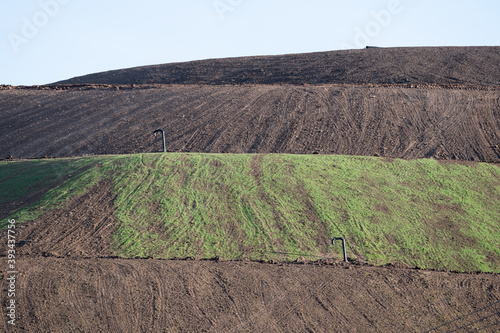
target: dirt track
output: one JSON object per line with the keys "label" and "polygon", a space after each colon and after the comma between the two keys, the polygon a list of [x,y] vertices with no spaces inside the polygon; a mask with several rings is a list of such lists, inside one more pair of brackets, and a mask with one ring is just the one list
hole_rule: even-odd
{"label": "dirt track", "polygon": [[[462,316],[467,315],[432,332],[445,332],[478,321],[458,332],[466,332],[493,324],[500,319],[500,284],[498,275],[459,274],[350,265],[266,264],[243,262],[173,261],[105,259],[83,260],[47,258],[24,258],[19,260],[17,331],[38,332],[64,332],[73,331],[96,332],[295,332],[422,332]],[[5,331],[5,316],[1,316],[0,330]],[[496,332],[494,326],[482,332]],[[3,290],[2,299],[7,297]]]}
{"label": "dirt track", "polygon": [[322,86],[258,85],[240,86],[173,86],[124,88],[107,86],[79,87],[47,87],[28,89],[0,90],[0,128],[4,134],[0,137],[0,157],[71,156],[89,154],[114,154],[158,151],[161,147],[151,134],[155,128],[162,128],[166,131],[167,151],[252,153],[315,153],[382,156],[404,158],[432,158],[500,162],[500,92],[496,89],[460,86],[428,86],[417,88],[394,86],[352,86],[326,85]]}

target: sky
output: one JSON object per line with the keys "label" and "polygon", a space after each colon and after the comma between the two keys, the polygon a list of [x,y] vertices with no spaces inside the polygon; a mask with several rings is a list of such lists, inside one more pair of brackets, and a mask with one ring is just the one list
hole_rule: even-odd
{"label": "sky", "polygon": [[386,47],[429,46],[500,46],[500,0],[251,0],[0,0],[0,84],[21,85],[47,84],[81,75],[122,68],[214,58],[260,55],[270,55],[363,48],[367,45]]}

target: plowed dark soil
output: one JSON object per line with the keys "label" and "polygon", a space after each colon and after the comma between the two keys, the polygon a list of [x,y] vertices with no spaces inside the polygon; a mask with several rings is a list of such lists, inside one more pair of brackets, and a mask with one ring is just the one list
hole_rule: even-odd
{"label": "plowed dark soil", "polygon": [[[422,332],[446,324],[432,332],[448,332],[465,325],[459,332],[466,332],[492,325],[500,319],[500,284],[498,275],[473,275],[351,265],[269,264],[242,262],[174,261],[103,259],[83,260],[48,258],[24,258],[19,261],[17,308],[18,317],[15,331],[33,332]],[[6,316],[0,316],[0,330],[6,331]],[[498,326],[491,326],[482,332],[497,332]],[[7,297],[3,290],[2,299]]]}
{"label": "plowed dark soil", "polygon": [[62,81],[59,83],[149,84],[153,83],[166,84],[297,84],[354,83],[426,83],[477,84],[500,85],[500,47],[425,47],[423,48],[382,48],[273,56],[231,58],[227,59],[218,59],[132,68],[93,74]]}
{"label": "plowed dark soil", "polygon": [[464,87],[453,89],[438,87],[418,88],[371,86],[292,86],[247,85],[243,86],[173,86],[151,87],[106,87],[100,86],[78,87],[53,87],[0,90],[0,156],[28,157],[134,153],[160,151],[160,139],[151,135],[157,127],[166,130],[167,151],[253,153],[312,153],[360,155],[375,155],[403,158],[416,158],[431,157],[445,159],[500,162],[500,89],[468,90]]}

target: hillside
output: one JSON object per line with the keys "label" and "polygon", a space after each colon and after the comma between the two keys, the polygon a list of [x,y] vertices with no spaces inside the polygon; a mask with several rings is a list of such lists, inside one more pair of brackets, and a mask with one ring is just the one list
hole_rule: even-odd
{"label": "hillside", "polygon": [[258,153],[331,154],[381,156],[410,159],[430,157],[444,159],[490,162],[500,162],[500,89],[471,90],[434,87],[424,88],[325,85],[321,86],[256,85],[232,86],[140,86],[134,88],[130,86],[62,86],[0,89],[0,157],[80,156],[86,154],[119,154],[157,152],[162,148],[158,137],[154,138],[151,132],[160,127],[166,131],[167,151],[222,153]]}
{"label": "hillside", "polygon": [[[2,313],[0,331],[25,332],[458,332],[467,331],[498,332],[500,311],[500,47],[440,47],[432,48],[382,48],[289,55],[217,59],[133,68],[93,74],[42,86],[0,86],[0,236],[0,257],[12,273],[0,272]],[[7,315],[13,284],[16,290],[16,328],[7,324]],[[345,236],[349,263],[342,262],[342,245],[330,243],[333,236]],[[165,130],[167,153],[161,153],[160,139],[152,134],[158,128]]]}
{"label": "hillside", "polygon": [[500,85],[500,47],[423,47],[419,48],[375,48],[360,50],[353,50],[270,56],[217,59],[131,68],[87,75],[57,82],[67,84],[154,84],[291,84],[364,83],[419,83]]}
{"label": "hillside", "polygon": [[[429,159],[408,161],[369,157],[306,155],[269,155],[172,153],[0,162],[0,220],[3,229],[11,218],[16,220],[16,310],[18,314],[16,328],[8,327],[11,332],[100,331],[196,332],[302,332],[306,331],[323,332],[448,332],[462,327],[494,333],[498,325],[500,248],[500,191],[500,172],[498,166],[482,163],[444,163]],[[341,262],[342,247],[330,245],[330,238],[339,235],[346,237],[349,263]],[[6,275],[1,272],[3,286],[0,296],[3,305],[8,301]],[[1,316],[0,329],[7,331],[6,316]],[[450,270],[482,273],[471,274],[446,272]],[[0,247],[0,253],[6,253],[5,242]],[[185,260],[158,260],[178,257]],[[0,233],[7,240],[4,228]]]}
{"label": "hillside", "polygon": [[[335,236],[346,236],[349,256],[353,259],[379,265],[394,262],[425,268],[465,271],[500,272],[500,210],[500,168],[486,164],[463,165],[426,160],[405,161],[366,157],[298,155],[140,154],[136,155],[21,162],[2,162],[0,166],[1,186],[6,190],[0,197],[2,225],[6,225],[8,216],[23,224],[18,252],[24,255],[47,255],[70,257],[106,256],[170,258],[181,257],[290,261],[299,258],[341,258],[341,248],[332,246],[329,240]],[[37,196],[33,196],[33,189],[45,189]]]}

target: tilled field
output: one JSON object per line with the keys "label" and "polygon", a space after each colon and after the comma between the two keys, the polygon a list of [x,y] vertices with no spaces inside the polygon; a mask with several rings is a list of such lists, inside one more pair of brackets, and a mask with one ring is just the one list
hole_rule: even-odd
{"label": "tilled field", "polygon": [[[341,263],[275,264],[247,262],[129,260],[119,259],[83,259],[24,257],[18,261],[17,325],[13,331],[40,332],[329,332],[422,332],[435,328],[432,332],[448,332],[461,327],[457,332],[467,332],[483,328],[482,332],[497,332],[500,307],[500,286],[498,274],[461,274],[390,267],[383,268]],[[6,300],[6,282],[2,272],[2,301]],[[0,330],[6,331],[6,315],[0,318]]]}
{"label": "tilled field", "polygon": [[268,56],[216,59],[138,67],[91,74],[62,81],[60,83],[123,84],[284,84],[379,83],[387,84],[402,83],[475,84],[500,85],[500,70],[498,66],[500,59],[500,47],[408,47],[406,48],[374,48],[359,50],[351,50]]}
{"label": "tilled field", "polygon": [[312,86],[265,85],[223,86],[57,86],[38,88],[0,90],[0,127],[3,133],[0,137],[0,156],[19,158],[73,156],[88,154],[116,154],[160,151],[161,147],[159,138],[152,135],[154,129],[161,128],[165,130],[168,151],[231,153],[268,153],[372,155],[402,158],[416,158],[431,157],[441,159],[500,162],[500,95],[497,89],[483,87],[451,86],[332,85]]}

